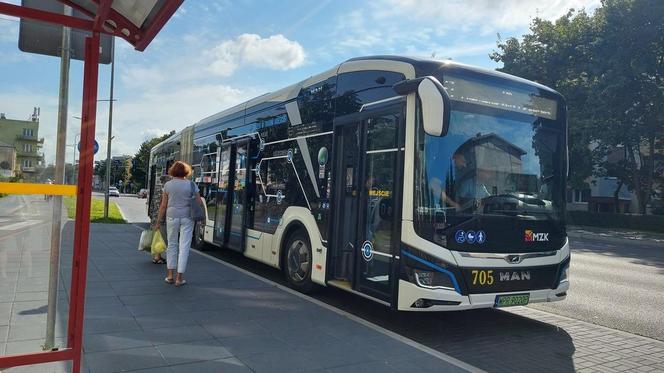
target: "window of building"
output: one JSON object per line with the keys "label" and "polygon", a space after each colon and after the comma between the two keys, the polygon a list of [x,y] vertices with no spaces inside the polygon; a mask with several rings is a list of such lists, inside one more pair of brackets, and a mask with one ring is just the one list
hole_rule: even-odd
{"label": "window of building", "polygon": [[33,150],[33,148],[32,144],[23,144],[23,151],[26,152],[32,152]]}
{"label": "window of building", "polygon": [[23,131],[23,135],[26,136],[30,136],[30,137],[34,136],[34,130],[30,128],[24,128]]}
{"label": "window of building", "polygon": [[588,202],[590,198],[591,190],[589,189],[573,189],[570,191],[568,191],[568,202],[571,203],[586,203]]}
{"label": "window of building", "polygon": [[26,159],[24,160],[23,161],[23,167],[32,167],[32,163],[31,160],[27,159]]}

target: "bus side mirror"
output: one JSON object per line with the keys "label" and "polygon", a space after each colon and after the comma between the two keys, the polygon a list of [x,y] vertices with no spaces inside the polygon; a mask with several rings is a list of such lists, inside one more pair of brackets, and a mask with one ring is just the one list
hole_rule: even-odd
{"label": "bus side mirror", "polygon": [[402,95],[408,94],[416,91],[421,102],[422,117],[425,133],[432,136],[446,136],[449,127],[450,115],[450,98],[440,82],[434,76],[426,76],[426,77],[398,82],[393,87],[396,93]]}

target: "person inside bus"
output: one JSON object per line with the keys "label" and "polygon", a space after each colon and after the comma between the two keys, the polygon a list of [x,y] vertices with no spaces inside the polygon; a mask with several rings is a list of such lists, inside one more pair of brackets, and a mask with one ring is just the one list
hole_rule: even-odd
{"label": "person inside bus", "polygon": [[454,198],[449,196],[446,191],[447,188],[442,188],[441,193],[441,204],[444,206],[449,206],[454,208],[460,212],[468,210],[472,213],[484,198],[491,196],[486,186],[486,182],[489,178],[489,171],[473,167],[469,167],[468,163],[464,155],[460,153],[455,153],[452,158],[453,164],[454,176],[448,174],[448,179],[452,178],[454,187]]}
{"label": "person inside bus", "polygon": [[[167,182],[163,188],[162,197],[155,229],[160,229],[161,222],[165,214],[168,241],[167,250],[167,273],[166,282],[178,286],[183,286],[187,282],[183,277],[186,269],[191,241],[193,236],[194,222],[191,216],[192,190],[195,198],[193,203],[201,203],[199,190],[195,183],[187,180],[193,169],[185,162],[177,161],[169,168],[168,173],[174,178]],[[177,269],[177,275],[174,274]]]}

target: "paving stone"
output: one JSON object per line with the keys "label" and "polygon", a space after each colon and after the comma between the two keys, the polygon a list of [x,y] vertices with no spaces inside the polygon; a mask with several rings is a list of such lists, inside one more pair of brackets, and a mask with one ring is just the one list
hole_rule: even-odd
{"label": "paving stone", "polygon": [[228,323],[210,322],[198,322],[205,330],[216,338],[234,337],[257,334],[269,334],[266,330],[254,320],[241,320]]}
{"label": "paving stone", "polygon": [[152,343],[156,345],[178,343],[183,342],[204,340],[208,340],[214,337],[205,329],[197,325],[192,326],[170,327],[150,329],[145,331],[145,333]]}
{"label": "paving stone", "polygon": [[[45,341],[42,337],[41,339],[25,340],[10,342],[6,343],[6,350],[5,354],[9,355],[10,354],[31,353],[40,352],[43,350],[43,346]],[[61,337],[59,338],[55,338],[54,342],[55,346],[62,347],[66,347],[66,339]]]}
{"label": "paving stone", "polygon": [[254,335],[249,335],[219,339],[222,345],[224,346],[236,356],[262,352],[275,352],[280,351],[286,353],[293,352],[293,347],[282,340],[277,338],[270,334],[252,334]]}
{"label": "paving stone", "polygon": [[144,331],[129,331],[129,332],[94,334],[84,335],[84,351],[87,353],[109,351],[142,347],[148,347],[152,346],[152,343]]}
{"label": "paving stone", "polygon": [[266,372],[283,372],[284,370],[292,372],[298,372],[322,369],[322,366],[307,356],[300,354],[284,354],[280,352],[267,352],[263,353],[259,353],[246,355],[237,358],[248,366],[252,370],[259,373]]}
{"label": "paving stone", "polygon": [[229,373],[237,373],[254,372],[246,366],[243,362],[236,358],[228,358],[226,359],[214,360],[195,363],[178,365],[170,367],[173,372],[178,373],[189,373],[193,372],[200,373],[216,373],[220,372]]}
{"label": "paving stone", "polygon": [[213,339],[207,340],[179,343],[162,345],[156,346],[162,355],[167,362],[172,365],[222,359],[233,357],[233,354],[220,343]]}
{"label": "paving stone", "polygon": [[137,348],[105,352],[87,353],[86,358],[91,373],[101,373],[121,371],[127,371],[150,368],[166,367],[168,365],[159,352],[155,347],[145,347],[141,348]]}

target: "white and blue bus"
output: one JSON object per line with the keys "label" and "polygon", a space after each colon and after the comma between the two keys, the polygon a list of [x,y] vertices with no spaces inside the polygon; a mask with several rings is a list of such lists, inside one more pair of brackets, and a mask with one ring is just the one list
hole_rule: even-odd
{"label": "white and blue bus", "polygon": [[166,169],[175,159],[190,163],[207,207],[207,219],[196,227],[192,244],[200,248],[211,244],[282,269],[293,288],[307,292],[318,286],[333,286],[371,299],[397,310],[434,311],[508,306],[561,300],[566,297],[570,254],[565,227],[565,183],[567,171],[566,108],[562,95],[545,86],[509,75],[450,62],[391,56],[376,56],[351,59],[327,71],[273,93],[266,94],[199,121],[152,148],[149,175],[149,216],[154,217]]}

